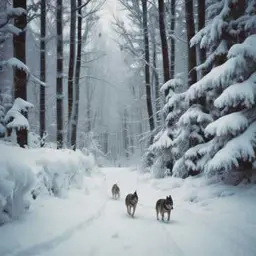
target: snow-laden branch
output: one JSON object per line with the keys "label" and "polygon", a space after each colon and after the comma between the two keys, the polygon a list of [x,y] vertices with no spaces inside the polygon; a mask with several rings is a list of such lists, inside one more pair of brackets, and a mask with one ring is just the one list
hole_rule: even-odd
{"label": "snow-laden branch", "polygon": [[256,95],[256,72],[254,72],[248,79],[240,83],[237,83],[232,85],[225,89],[221,95],[214,101],[214,105],[218,108],[231,107],[235,107],[239,105],[240,105],[244,106],[248,108],[252,107],[255,103]]}
{"label": "snow-laden branch", "polygon": [[34,105],[20,98],[16,98],[11,109],[7,112],[4,121],[5,119],[5,123],[7,123],[7,128],[15,129],[19,130],[21,129],[25,129],[29,130],[29,124],[27,119],[23,114],[23,112],[28,112],[28,110],[34,107]]}
{"label": "snow-laden branch", "polygon": [[241,133],[243,131],[247,128],[249,124],[248,119],[244,116],[242,112],[237,112],[226,115],[209,124],[205,129],[205,131],[206,135],[223,136],[230,134],[234,136]]}
{"label": "snow-laden branch", "polygon": [[229,171],[233,169],[231,168],[239,167],[239,161],[253,161],[255,158],[255,151],[254,149],[256,145],[256,121],[250,125],[246,131],[239,136],[229,141],[222,149],[218,151],[212,159],[207,163],[206,168],[206,173],[211,175],[216,173],[216,171],[220,170]]}

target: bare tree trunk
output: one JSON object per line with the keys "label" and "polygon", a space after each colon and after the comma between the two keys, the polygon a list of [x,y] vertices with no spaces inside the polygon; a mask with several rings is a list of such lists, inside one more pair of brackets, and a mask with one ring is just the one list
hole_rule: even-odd
{"label": "bare tree trunk", "polygon": [[[198,31],[205,27],[205,0],[198,0]],[[199,51],[199,58],[200,64],[204,63],[206,59],[206,49],[204,48],[200,48]],[[202,70],[201,75],[202,78],[207,72],[207,70]]]}
{"label": "bare tree trunk", "polygon": [[68,130],[67,137],[68,145],[70,145],[71,133],[71,118],[73,103],[73,85],[74,73],[75,53],[75,46],[76,26],[76,0],[70,0],[71,10],[70,32],[70,37],[69,62],[68,81]]}
{"label": "bare tree trunk", "polygon": [[[175,40],[172,36],[170,40],[171,44],[171,48],[170,65],[170,77],[173,79],[175,75],[175,45]],[[171,0],[171,32],[174,36],[175,33],[176,19],[175,15],[176,13],[176,0]]]}
{"label": "bare tree trunk", "polygon": [[[15,57],[24,63],[26,63],[26,34],[25,30],[27,22],[27,20],[26,15],[22,14],[24,15],[19,16],[14,19],[14,26],[15,26],[23,31],[18,35],[14,35],[13,38],[13,45],[14,57]],[[21,69],[14,69],[14,97],[17,98],[22,98],[23,100],[27,100],[27,77],[25,72]],[[24,146],[27,145],[27,130],[25,129],[20,129],[22,130],[17,130],[17,140],[18,144],[22,147],[26,147]],[[20,7],[26,10],[27,9],[27,5],[26,0],[13,0],[13,7],[15,8]],[[27,117],[27,113],[23,113],[25,117]]]}
{"label": "bare tree trunk", "polygon": [[186,23],[187,37],[188,57],[188,69],[189,73],[188,77],[188,81],[189,87],[197,81],[197,74],[195,68],[197,64],[196,59],[196,46],[190,47],[190,42],[191,38],[195,35],[194,14],[193,9],[193,0],[186,0],[185,3]]}
{"label": "bare tree trunk", "polygon": [[156,19],[155,15],[152,15],[148,14],[153,17],[150,17],[149,20],[149,25],[151,29],[149,31],[151,40],[152,48],[152,65],[153,67],[151,68],[152,76],[151,81],[152,79],[152,85],[153,95],[152,99],[154,99],[155,108],[156,114],[156,122],[159,126],[161,121],[160,113],[161,109],[160,102],[160,90],[159,77],[157,69],[157,52],[156,33],[157,29],[156,28]]}
{"label": "bare tree trunk", "polygon": [[155,94],[155,98],[156,112],[156,119],[158,124],[160,124],[161,120],[160,111],[161,111],[160,100],[160,90],[159,77],[158,73],[156,69],[157,69],[157,65],[156,61],[157,55],[156,43],[154,42],[152,42],[153,46],[153,67],[154,69],[152,71],[154,75]]}
{"label": "bare tree trunk", "polygon": [[[169,79],[170,81],[170,71],[169,62],[168,49],[168,45],[167,41],[164,17],[165,17],[164,10],[164,0],[158,0],[159,18],[159,25],[161,41],[162,49],[163,66],[164,76],[164,82],[167,82]],[[166,94],[165,96],[167,96]]]}
{"label": "bare tree trunk", "polygon": [[[149,55],[149,45],[148,30],[147,11],[147,0],[142,0],[143,18],[143,28],[144,40],[145,60],[145,77],[146,95],[146,99],[147,107],[149,118],[149,125],[151,133],[153,132],[154,128],[154,121],[152,104],[151,95],[150,76],[150,71],[149,62],[150,64]],[[151,135],[150,142],[151,145],[153,141],[153,135]]]}
{"label": "bare tree trunk", "polygon": [[123,113],[123,135],[124,143],[125,157],[129,158],[129,142],[128,131],[128,127],[127,123],[128,115],[127,109],[125,106]]}
{"label": "bare tree trunk", "polygon": [[[40,31],[41,35],[40,36],[40,80],[43,82],[47,81],[46,80],[46,55],[45,53],[46,49],[45,45],[46,35],[46,2],[47,1],[43,0],[41,1],[41,5],[40,26],[41,26]],[[40,85],[40,136],[42,139],[46,130],[45,119],[45,86]],[[45,143],[41,138],[41,147],[43,147]]]}
{"label": "bare tree trunk", "polygon": [[86,103],[87,107],[86,106],[87,110],[86,108],[87,117],[87,127],[86,131],[89,132],[91,131],[91,117],[92,119],[91,114],[91,99],[90,95],[89,84],[88,85],[86,88],[86,93],[87,105]]}
{"label": "bare tree trunk", "polygon": [[57,116],[57,148],[62,148],[63,146],[63,33],[62,28],[63,30],[62,21],[62,10],[63,6],[62,4],[62,0],[57,0],[57,52],[57,69],[56,90],[56,96]]}
{"label": "bare tree trunk", "polygon": [[77,54],[76,58],[75,77],[75,95],[74,99],[75,101],[73,105],[73,110],[71,111],[74,111],[73,116],[72,126],[71,133],[71,146],[72,144],[74,150],[76,150],[77,144],[76,146],[77,134],[78,121],[79,109],[79,89],[80,75],[81,63],[82,43],[82,7],[81,9],[82,4],[82,0],[78,0],[78,10],[78,14],[77,18],[78,22],[77,27]]}

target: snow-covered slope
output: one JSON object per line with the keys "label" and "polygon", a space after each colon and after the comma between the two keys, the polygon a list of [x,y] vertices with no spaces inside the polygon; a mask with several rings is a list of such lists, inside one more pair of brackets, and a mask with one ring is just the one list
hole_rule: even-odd
{"label": "snow-covered slope", "polygon": [[[85,178],[86,190],[72,190],[67,199],[58,199],[50,197],[39,198],[30,210],[30,214],[24,215],[20,221],[7,224],[0,228],[0,256],[65,256],[72,255],[76,256],[93,255],[97,256],[110,255],[127,255],[141,256],[146,255],[171,256],[181,255],[214,256],[219,255],[232,256],[241,255],[252,256],[256,255],[256,235],[255,204],[256,188],[243,186],[233,187],[220,185],[202,178],[189,178],[185,180],[170,178],[162,180],[154,180],[147,174],[142,175],[125,168],[104,168],[101,172]],[[171,215],[171,221],[167,223],[157,221],[154,208],[156,200],[170,194],[174,197],[174,210]],[[124,202],[126,194],[134,191],[136,188],[140,201],[133,219],[127,215]],[[121,191],[121,200],[112,200],[111,195],[111,185],[116,182],[120,185]]]}

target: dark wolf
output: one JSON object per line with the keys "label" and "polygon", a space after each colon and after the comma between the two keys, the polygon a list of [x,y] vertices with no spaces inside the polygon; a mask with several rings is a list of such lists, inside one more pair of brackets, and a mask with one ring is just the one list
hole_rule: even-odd
{"label": "dark wolf", "polygon": [[156,210],[157,220],[159,220],[158,216],[159,214],[160,213],[162,217],[162,220],[164,220],[164,214],[167,213],[168,215],[168,222],[170,219],[171,210],[173,210],[173,201],[171,196],[170,195],[165,198],[167,199],[159,199],[156,203]]}
{"label": "dark wolf", "polygon": [[[136,190],[132,195],[132,193],[127,195],[125,199],[125,203],[127,208],[127,212],[130,216],[134,217],[134,215],[138,201],[138,196]],[[133,212],[131,212],[131,209],[133,209]]]}
{"label": "dark wolf", "polygon": [[118,185],[116,184],[115,183],[112,187],[112,197],[115,199],[120,198],[120,189]]}

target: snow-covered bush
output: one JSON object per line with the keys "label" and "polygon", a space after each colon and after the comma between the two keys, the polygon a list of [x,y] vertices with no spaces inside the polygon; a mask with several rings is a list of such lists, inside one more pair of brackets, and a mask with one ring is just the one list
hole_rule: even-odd
{"label": "snow-covered bush", "polygon": [[36,157],[37,173],[36,171],[37,180],[37,184],[33,192],[37,194],[42,192],[52,194],[56,196],[65,196],[67,190],[73,187],[81,188],[83,180],[83,176],[90,173],[95,168],[95,163],[94,158],[91,154],[89,155],[85,155],[79,150],[74,151],[66,149],[60,150],[51,149],[47,148],[41,149],[35,149],[31,152],[35,154],[35,156],[41,154],[41,157]]}
{"label": "snow-covered bush", "polygon": [[67,191],[71,188],[81,188],[83,184],[83,179],[84,175],[88,174],[96,168],[95,162],[92,156],[86,156],[80,150],[75,151],[66,149],[60,150],[47,148],[29,149],[25,149],[0,143],[0,224],[4,223],[14,218],[19,217],[22,212],[27,209],[32,198],[36,199],[40,195],[49,195],[60,197],[66,196]]}
{"label": "snow-covered bush", "polygon": [[27,200],[27,196],[35,181],[35,176],[32,171],[29,165],[25,164],[21,161],[19,161],[12,159],[9,160],[2,156],[4,152],[8,151],[10,155],[9,158],[13,157],[12,151],[7,149],[7,147],[0,145],[1,156],[0,159],[0,225],[10,220],[11,219],[16,218],[26,210],[29,205]]}

